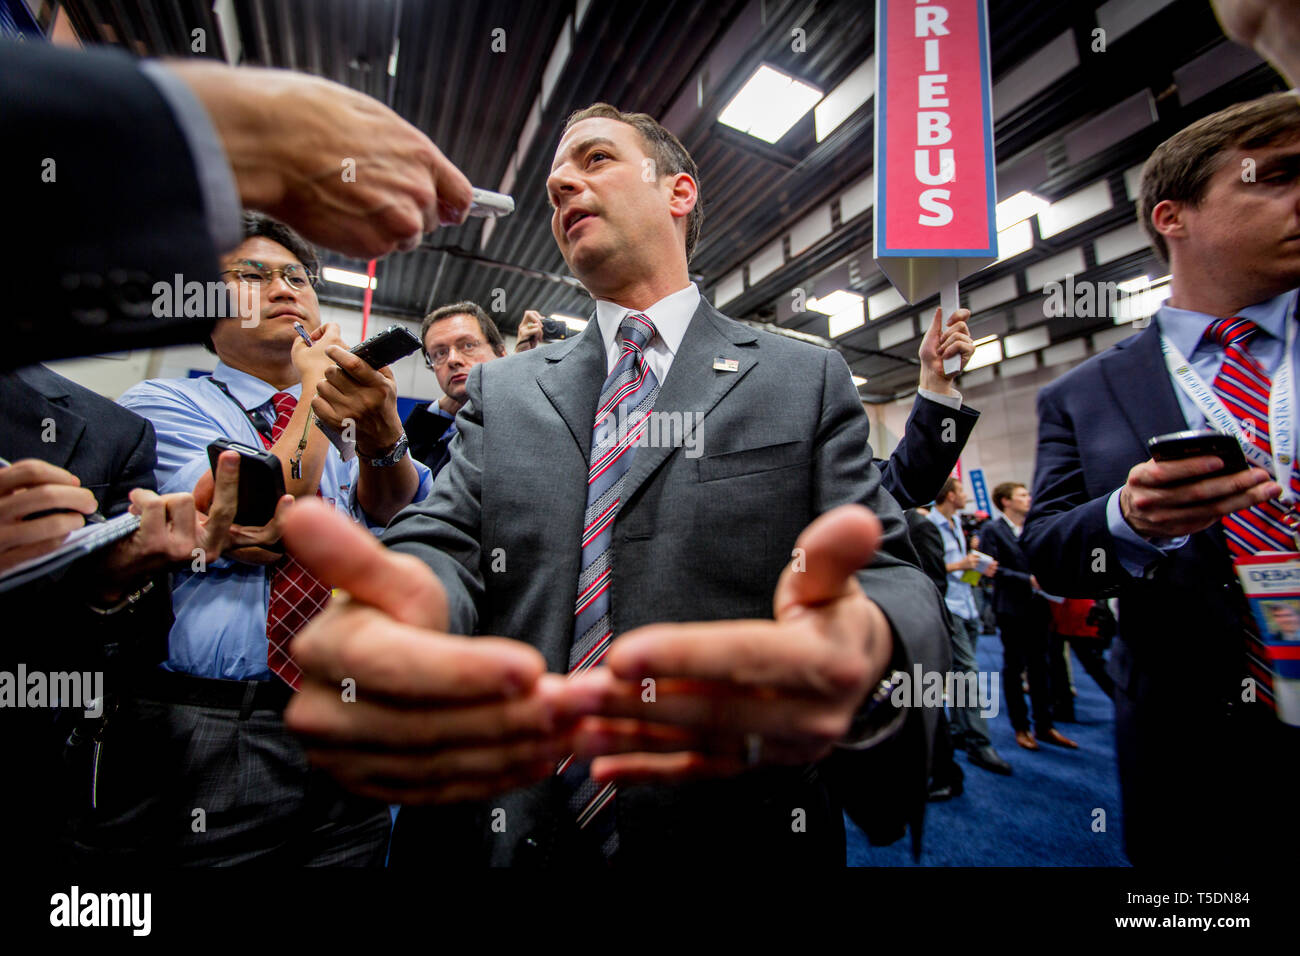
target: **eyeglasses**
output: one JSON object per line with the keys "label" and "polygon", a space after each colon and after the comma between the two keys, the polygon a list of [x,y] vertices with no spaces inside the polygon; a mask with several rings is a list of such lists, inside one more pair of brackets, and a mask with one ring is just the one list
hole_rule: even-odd
{"label": "eyeglasses", "polygon": [[[440,346],[429,352],[425,353],[425,363],[428,368],[436,370],[446,364],[450,356],[452,347]],[[454,347],[462,356],[469,356],[479,351],[487,344],[483,341],[470,338],[457,343]]]}
{"label": "eyeglasses", "polygon": [[318,276],[305,270],[300,264],[290,264],[283,267],[273,268],[252,260],[243,260],[228,269],[222,271],[221,275],[234,274],[244,284],[254,286],[264,283],[268,285],[275,280],[277,275],[281,276],[290,287],[296,290],[304,290],[317,284]]}

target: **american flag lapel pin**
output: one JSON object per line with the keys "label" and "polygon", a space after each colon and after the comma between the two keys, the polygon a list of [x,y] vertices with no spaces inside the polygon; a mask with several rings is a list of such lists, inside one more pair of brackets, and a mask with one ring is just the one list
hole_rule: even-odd
{"label": "american flag lapel pin", "polygon": [[715,370],[729,372],[737,372],[739,367],[739,361],[736,359],[731,359],[720,356],[714,358],[712,368]]}

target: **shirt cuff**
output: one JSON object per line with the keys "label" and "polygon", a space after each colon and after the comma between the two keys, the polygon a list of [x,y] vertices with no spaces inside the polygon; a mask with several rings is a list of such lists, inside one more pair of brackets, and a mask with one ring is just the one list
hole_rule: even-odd
{"label": "shirt cuff", "polygon": [[1115,544],[1116,555],[1125,571],[1134,577],[1143,577],[1148,567],[1166,554],[1184,546],[1188,540],[1187,535],[1170,538],[1154,538],[1149,540],[1139,535],[1128,523],[1123,516],[1119,498],[1121,489],[1116,489],[1109,498],[1107,504],[1107,525]]}
{"label": "shirt cuff", "polygon": [[242,235],[241,204],[234,177],[221,142],[204,107],[186,84],[157,61],[146,60],[140,63],[141,72],[151,80],[171,109],[190,150],[203,199],[206,220],[218,255],[232,250],[240,243]]}
{"label": "shirt cuff", "polygon": [[941,394],[922,388],[918,388],[918,392],[919,396],[926,399],[957,410],[961,409],[963,402],[962,396],[960,392],[954,389],[952,394]]}

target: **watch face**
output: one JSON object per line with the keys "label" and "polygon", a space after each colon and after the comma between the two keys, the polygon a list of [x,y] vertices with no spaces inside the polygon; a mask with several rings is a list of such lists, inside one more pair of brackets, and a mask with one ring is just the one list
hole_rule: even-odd
{"label": "watch face", "polygon": [[405,455],[409,445],[409,439],[404,433],[399,439],[397,443],[389,453],[381,458],[371,459],[369,463],[375,467],[383,467],[395,465],[400,462]]}

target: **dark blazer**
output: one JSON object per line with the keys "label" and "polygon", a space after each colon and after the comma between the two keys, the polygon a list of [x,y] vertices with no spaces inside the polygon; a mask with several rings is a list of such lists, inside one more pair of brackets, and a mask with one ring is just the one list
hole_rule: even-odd
{"label": "dark blazer", "polygon": [[[35,457],[70,471],[94,492],[104,515],[116,515],[128,507],[127,493],[134,487],[154,488],[155,437],[152,425],[142,418],[40,366],[0,373],[0,455],[11,461]],[[101,671],[162,661],[172,620],[169,588],[165,576],[155,581],[152,593],[111,617],[96,614],[86,603],[88,569],[78,565],[0,596],[0,620],[5,621],[0,669],[12,673],[20,662],[31,671]],[[27,709],[0,708],[0,761],[11,770],[10,785],[0,789],[0,827],[7,844],[31,845],[47,861],[69,810],[65,801],[79,801],[89,794],[89,777],[62,782],[61,750],[74,715]]]}
{"label": "dark blazer", "polygon": [[0,40],[0,177],[8,185],[9,217],[24,227],[5,231],[0,243],[4,262],[21,263],[23,278],[6,289],[6,347],[0,355],[0,367],[17,367],[52,358],[203,340],[212,318],[154,317],[155,282],[217,280],[217,260],[189,147],[166,101],[127,53],[105,49],[72,50],[43,43]]}
{"label": "dark blazer", "polygon": [[1016,537],[1008,524],[996,514],[982,525],[979,532],[979,550],[998,561],[998,567],[993,580],[993,606],[996,614],[1023,617],[1032,614],[1046,614],[1045,600],[1034,593],[1031,582],[1031,572],[1028,560],[1021,546],[1021,540]]}
{"label": "dark blazer", "polygon": [[[940,600],[915,563],[901,514],[871,462],[868,422],[840,354],[744,327],[700,302],[656,401],[657,413],[703,413],[700,456],[688,458],[684,448],[638,447],[615,528],[612,610],[616,635],[653,622],[772,617],[772,593],[798,534],[814,517],[840,504],[859,501],[874,510],[884,524],[883,550],[859,578],[894,626],[896,660],[944,670],[948,653]],[[536,645],[554,672],[567,671],[592,425],[607,358],[595,320],[569,341],[475,366],[468,379],[469,401],[460,414],[451,463],[439,476],[430,497],[398,514],[383,537],[387,545],[428,562],[447,589],[452,632],[507,635]],[[840,751],[815,766],[764,769],[737,778],[671,787],[634,785],[619,792],[620,863],[639,865],[784,861],[844,865],[843,803],[875,840],[892,840],[920,821],[935,712],[910,711],[899,734],[869,751]],[[579,845],[558,784],[545,781],[483,804],[401,812],[393,845],[392,865],[572,863]],[[492,832],[490,813],[504,808],[509,835]],[[807,813],[807,832],[792,833],[791,818],[796,807]],[[735,373],[712,368],[718,355],[738,360]],[[505,570],[492,571],[493,554],[506,556]]]}
{"label": "dark blazer", "polygon": [[936,586],[941,595],[946,594],[948,575],[946,568],[945,551],[941,534],[936,526],[927,518],[912,508],[904,512],[911,541],[918,555],[920,567]]}
{"label": "dark blazer", "polygon": [[876,460],[882,475],[882,482],[904,510],[932,502],[955,467],[981,413],[964,405],[958,411],[917,394],[899,443],[886,461]]}
{"label": "dark blazer", "polygon": [[[1239,623],[1244,612],[1220,524],[1191,536],[1186,545],[1156,562],[1143,578],[1133,578],[1120,566],[1106,519],[1107,498],[1125,483],[1130,468],[1147,459],[1146,439],[1188,427],[1160,352],[1158,323],[1079,366],[1038,394],[1039,433],[1032,509],[1020,541],[1033,571],[1046,591],[1072,597],[1119,596],[1119,632],[1108,667],[1117,684],[1117,734],[1127,849],[1134,862],[1238,857],[1254,846],[1279,849],[1278,839],[1295,850],[1294,831],[1261,841],[1251,833],[1260,798],[1267,793],[1295,792],[1297,735],[1256,704],[1242,704],[1243,654]],[[1208,826],[1204,813],[1212,806],[1214,821]],[[1232,767],[1251,767],[1248,773],[1233,772]]]}
{"label": "dark blazer", "polygon": [[439,440],[454,421],[430,409],[436,408],[436,402],[424,402],[414,406],[402,425],[408,437],[409,451],[413,459],[424,463],[433,473],[435,477],[445,464],[444,457],[445,444]]}

